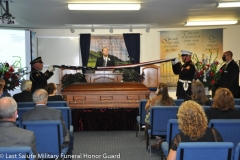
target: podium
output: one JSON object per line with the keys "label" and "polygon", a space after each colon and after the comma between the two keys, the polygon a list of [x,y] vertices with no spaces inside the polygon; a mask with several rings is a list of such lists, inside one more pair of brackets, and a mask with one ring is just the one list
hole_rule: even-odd
{"label": "podium", "polygon": [[113,69],[109,69],[107,70],[96,70],[95,73],[85,73],[85,78],[88,83],[95,83],[102,82],[100,83],[108,82],[106,83],[113,82],[121,82],[123,77],[122,78],[123,73],[113,73],[114,70]]}

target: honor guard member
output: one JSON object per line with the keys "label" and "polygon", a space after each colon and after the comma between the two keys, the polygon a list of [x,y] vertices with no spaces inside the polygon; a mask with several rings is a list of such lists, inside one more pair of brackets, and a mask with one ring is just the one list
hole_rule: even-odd
{"label": "honor guard member", "polygon": [[185,99],[185,96],[188,95],[190,96],[191,94],[191,83],[194,77],[195,71],[195,67],[193,63],[192,62],[191,57],[192,53],[188,51],[184,50],[181,50],[181,57],[184,64],[182,64],[180,63],[178,58],[174,58],[176,59],[172,61],[172,67],[174,74],[179,75],[179,78],[177,84],[177,89],[176,93],[177,99]]}
{"label": "honor guard member", "polygon": [[33,92],[38,89],[44,89],[47,85],[47,81],[54,73],[52,72],[56,69],[52,66],[48,67],[48,70],[44,73],[41,72],[41,71],[43,68],[43,62],[41,58],[42,57],[39,57],[35,59],[30,62],[31,66],[30,79],[32,82],[32,92]]}

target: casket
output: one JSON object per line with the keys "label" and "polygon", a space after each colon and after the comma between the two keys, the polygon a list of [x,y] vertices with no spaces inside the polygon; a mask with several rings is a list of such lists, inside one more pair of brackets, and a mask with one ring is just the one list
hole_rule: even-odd
{"label": "casket", "polygon": [[74,83],[64,88],[62,92],[62,94],[66,99],[70,108],[138,108],[139,106],[139,101],[142,99],[148,99],[149,97],[150,92],[147,87],[143,84],[138,82],[112,82],[110,83]]}

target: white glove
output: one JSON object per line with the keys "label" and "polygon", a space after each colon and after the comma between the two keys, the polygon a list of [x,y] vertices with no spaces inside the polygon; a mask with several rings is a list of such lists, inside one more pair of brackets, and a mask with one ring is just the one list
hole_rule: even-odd
{"label": "white glove", "polygon": [[52,65],[48,67],[48,71],[51,72],[53,72],[55,69]]}
{"label": "white glove", "polygon": [[175,59],[171,61],[172,63],[172,65],[174,65],[178,63],[179,62],[180,62],[178,58],[176,57]]}

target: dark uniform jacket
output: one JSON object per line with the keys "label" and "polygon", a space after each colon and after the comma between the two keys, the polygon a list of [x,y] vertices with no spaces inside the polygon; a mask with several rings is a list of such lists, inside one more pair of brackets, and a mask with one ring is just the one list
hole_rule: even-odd
{"label": "dark uniform jacket", "polygon": [[14,98],[16,102],[32,102],[33,101],[32,98],[33,93],[27,90],[25,90],[20,93],[16,93],[18,94],[13,95],[13,99]]}
{"label": "dark uniform jacket", "polygon": [[[33,132],[28,130],[22,129],[17,127],[14,122],[2,121],[0,123],[0,146],[27,146],[31,147],[32,151],[34,155],[37,155],[36,144],[35,136]],[[37,159],[36,157],[35,159]]]}
{"label": "dark uniform jacket", "polygon": [[232,93],[234,97],[235,98],[239,98],[239,67],[235,61],[233,60],[226,66],[226,64],[219,69],[223,71],[221,75],[221,77],[218,83],[218,87],[224,88],[228,88]]}
{"label": "dark uniform jacket", "polygon": [[32,68],[30,74],[30,79],[32,82],[32,92],[33,92],[38,89],[43,89],[45,88],[47,84],[47,80],[54,74],[53,72],[49,72],[48,70],[44,73],[43,73],[40,71],[34,68]]}
{"label": "dark uniform jacket", "polygon": [[70,138],[67,130],[66,125],[63,119],[62,114],[60,110],[52,109],[54,108],[49,108],[45,105],[37,105],[32,109],[26,112],[22,115],[22,120],[24,121],[28,121],[45,120],[60,120],[62,124],[64,139],[64,144],[62,145],[68,145]]}
{"label": "dark uniform jacket", "polygon": [[183,87],[183,83],[179,81],[180,80],[184,80],[185,82],[185,80],[189,81],[193,82],[192,81],[194,77],[195,71],[195,67],[192,62],[193,61],[190,61],[183,64],[183,65],[179,62],[174,65],[172,65],[172,67],[174,74],[179,75],[179,80],[178,80],[177,84],[177,88],[176,95],[178,97],[180,97],[184,99],[186,95],[191,95],[191,83],[189,83],[187,84],[189,85],[187,90],[185,94],[185,91]]}
{"label": "dark uniform jacket", "polygon": [[[108,54],[107,66],[115,66],[115,64],[114,57],[109,55]],[[98,59],[97,57],[96,66],[94,67],[100,67],[104,66],[104,58],[103,57],[99,57]]]}

